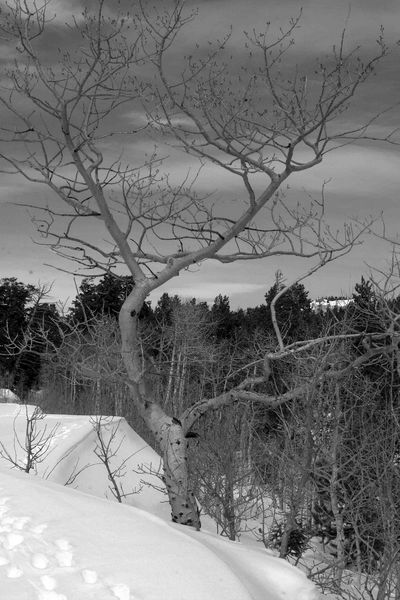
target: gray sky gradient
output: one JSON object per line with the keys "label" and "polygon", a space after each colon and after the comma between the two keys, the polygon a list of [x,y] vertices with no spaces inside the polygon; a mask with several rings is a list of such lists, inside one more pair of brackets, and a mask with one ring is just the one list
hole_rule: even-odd
{"label": "gray sky gradient", "polygon": [[[301,28],[297,31],[295,53],[288,61],[310,71],[318,56],[324,56],[339,39],[341,31],[346,23],[349,44],[362,46],[361,55],[370,55],[374,51],[381,24],[392,50],[375,77],[367,83],[353,108],[345,117],[349,123],[357,122],[400,100],[399,69],[400,49],[396,42],[400,35],[400,3],[396,0],[352,0],[304,0]],[[390,232],[395,236],[400,228],[400,191],[399,147],[380,143],[362,143],[344,148],[328,155],[322,164],[289,180],[289,196],[301,199],[308,193],[318,196],[324,181],[330,180],[327,188],[328,214],[335,226],[339,227],[347,219],[354,217],[360,219],[383,212]],[[50,268],[47,264],[57,265],[57,259],[44,247],[33,244],[35,233],[26,211],[13,205],[12,202],[53,202],[50,192],[8,175],[2,175],[0,181],[0,277],[14,276],[27,283],[54,282],[53,291],[55,297],[64,300],[75,296],[73,277]],[[176,278],[159,291],[159,295],[164,291],[211,301],[219,293],[230,295],[232,306],[253,306],[262,302],[266,291],[273,283],[275,270],[280,269],[289,281],[308,266],[303,262],[292,258],[264,260],[224,266],[210,262]],[[198,15],[181,34],[174,51],[177,63],[196,40],[201,46],[221,35],[232,25],[233,32],[229,47],[239,62],[244,55],[242,31],[260,27],[267,18],[275,26],[284,26],[288,19],[298,13],[300,3],[294,0],[198,0],[190,0],[189,5],[198,8]],[[349,294],[361,275],[368,273],[368,265],[382,268],[390,257],[390,246],[371,237],[345,258],[334,263],[304,283],[313,296]],[[56,0],[52,11],[58,15],[52,26],[52,38],[46,41],[52,46],[61,43],[67,45],[75,42],[62,25],[73,14],[78,15],[84,4],[76,0]],[[211,191],[224,197],[240,197],[241,192],[236,181],[225,172],[212,167],[201,182],[202,191]],[[398,107],[383,116],[374,127],[374,135],[381,136],[400,125],[400,111]],[[172,173],[178,178],[185,175],[189,159],[184,156],[172,156],[169,163]],[[6,64],[10,57],[4,51],[0,58],[0,65]],[[127,109],[120,117],[134,119]],[[48,58],[52,60],[54,48],[49,46]],[[110,8],[116,5],[110,0]]]}

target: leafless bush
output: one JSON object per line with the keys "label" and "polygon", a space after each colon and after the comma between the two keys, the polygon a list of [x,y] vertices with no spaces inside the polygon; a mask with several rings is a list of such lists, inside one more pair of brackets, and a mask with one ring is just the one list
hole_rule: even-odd
{"label": "leafless bush", "polygon": [[[52,450],[52,444],[60,424],[57,424],[50,429],[43,422],[46,416],[39,407],[34,407],[33,412],[29,412],[29,408],[26,404],[14,418],[13,427],[14,434],[13,441],[13,451],[6,447],[4,443],[0,440],[0,456],[11,464],[16,468],[25,472],[37,471],[37,466],[41,463],[48,457]],[[24,434],[22,438],[17,430],[17,419],[25,417]]]}
{"label": "leafless bush", "polygon": [[113,418],[100,416],[97,417],[92,417],[90,421],[96,436],[96,445],[94,452],[96,456],[104,466],[107,472],[107,476],[110,483],[109,488],[112,494],[120,504],[128,496],[139,493],[142,488],[142,486],[129,491],[124,490],[123,480],[127,472],[127,464],[135,452],[123,459],[121,458],[120,453],[124,440],[123,436],[117,441],[119,427],[121,422],[119,418],[116,423]]}

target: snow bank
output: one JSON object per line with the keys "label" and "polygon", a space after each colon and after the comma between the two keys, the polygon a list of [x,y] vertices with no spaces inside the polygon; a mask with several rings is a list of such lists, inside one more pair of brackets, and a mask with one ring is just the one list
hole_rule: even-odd
{"label": "snow bank", "polygon": [[[43,461],[37,464],[35,471],[42,478],[97,496],[114,499],[106,469],[95,453],[99,441],[93,427],[93,418],[88,416],[47,415],[41,420],[37,421],[37,434],[49,438],[48,450]],[[105,444],[110,443],[110,454],[116,451],[117,455],[110,458],[111,469],[122,467],[117,481],[127,495],[125,499],[126,503],[148,511],[169,521],[170,511],[166,496],[159,488],[163,488],[163,484],[157,476],[161,467],[160,458],[128,424],[124,418],[114,417],[101,419],[101,434]],[[25,434],[27,415],[31,416],[35,407],[9,404],[0,406],[0,440],[18,461],[23,462],[26,457],[22,447]],[[13,448],[15,433],[21,443]],[[5,464],[4,458],[0,458],[0,463]]]}
{"label": "snow bank", "polygon": [[113,503],[52,484],[29,475],[1,470],[0,501],[4,512],[0,522],[3,540],[0,556],[0,576],[3,598],[10,600],[108,600],[119,597],[124,600],[204,600],[214,598],[220,600],[247,600],[251,598],[240,581],[224,562],[200,544],[156,517],[138,509]]}
{"label": "snow bank", "polygon": [[[45,417],[37,422],[41,432],[53,432],[47,456],[38,466],[38,473],[47,480],[15,470],[10,470],[10,464],[3,460],[0,469],[0,583],[3,597],[8,600],[170,600],[300,600],[316,600],[318,595],[312,583],[299,571],[284,561],[269,555],[262,549],[251,549],[208,532],[199,532],[169,522],[169,508],[162,491],[145,485],[139,493],[125,498],[132,506],[111,502],[103,497],[112,498],[104,466],[95,462],[96,435],[88,417],[58,415]],[[112,442],[118,450],[117,461],[126,460],[125,487],[129,489],[145,477],[151,480],[152,476],[130,472],[141,465],[157,469],[161,460],[128,425],[123,418],[105,422],[104,439],[114,431]],[[13,451],[14,430],[21,437],[26,417],[24,413],[8,406],[6,411],[0,406],[0,439],[9,452]],[[62,484],[77,460],[80,466],[91,465],[78,472],[73,485],[80,490],[51,483],[50,479]],[[17,451],[17,459],[22,461],[22,451]]]}
{"label": "snow bank", "polygon": [[0,402],[11,403],[19,403],[20,401],[19,397],[13,392],[9,389],[5,388],[0,388]]}

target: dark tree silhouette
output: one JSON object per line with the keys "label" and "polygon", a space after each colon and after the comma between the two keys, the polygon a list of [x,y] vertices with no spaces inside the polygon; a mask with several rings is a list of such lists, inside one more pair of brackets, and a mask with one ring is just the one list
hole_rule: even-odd
{"label": "dark tree silhouette", "polygon": [[134,285],[133,279],[129,276],[117,277],[108,272],[97,283],[92,279],[83,279],[77,296],[73,302],[70,311],[70,316],[75,323],[83,323],[91,318],[103,315],[112,316],[117,318],[122,305],[126,298],[132,290]]}
{"label": "dark tree silhouette", "polygon": [[[311,301],[303,284],[299,283],[295,283],[280,297],[276,303],[275,309],[279,328],[287,343],[303,338],[313,316],[311,305]],[[271,315],[271,303],[284,286],[281,281],[277,281],[268,291],[265,296],[267,308],[267,317],[269,326],[272,328]]]}
{"label": "dark tree silhouette", "polygon": [[0,280],[0,368],[5,384],[9,387],[16,385],[21,378],[20,367],[20,359],[18,353],[10,351],[10,344],[15,346],[20,342],[29,321],[29,304],[33,297],[36,290],[34,286],[25,284],[19,281],[15,278],[4,278]]}

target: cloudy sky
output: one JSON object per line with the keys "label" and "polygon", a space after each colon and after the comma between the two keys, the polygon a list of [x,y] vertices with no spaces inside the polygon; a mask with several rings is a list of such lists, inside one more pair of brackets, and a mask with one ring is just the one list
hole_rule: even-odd
{"label": "cloudy sky", "polygon": [[[191,0],[190,5],[198,8],[198,15],[181,36],[175,51],[178,56],[189,51],[192,44],[198,42],[200,46],[222,35],[232,24],[233,30],[231,44],[237,53],[244,52],[242,32],[258,28],[267,20],[277,27],[282,26],[303,7],[301,26],[297,33],[295,59],[303,67],[311,64],[317,56],[324,56],[338,40],[345,23],[351,44],[361,45],[363,55],[374,53],[380,26],[384,27],[386,39],[391,48],[390,54],[381,65],[376,75],[364,88],[348,118],[356,122],[400,101],[399,68],[400,48],[396,43],[400,36],[400,3],[396,0],[335,0],[306,0],[302,3],[292,0]],[[361,220],[371,215],[378,217],[382,210],[390,232],[395,236],[400,227],[400,147],[379,142],[363,143],[341,149],[328,155],[322,164],[310,171],[294,176],[290,183],[290,193],[302,198],[307,193],[318,196],[324,181],[330,180],[326,190],[329,217],[334,227],[354,217]],[[10,175],[3,174],[0,179],[0,277],[16,277],[26,283],[53,283],[54,298],[65,300],[76,295],[73,276],[53,269],[50,265],[57,266],[57,259],[45,247],[35,244],[35,232],[27,211],[15,206],[14,202],[52,201],[51,193]],[[232,306],[253,306],[262,302],[265,291],[274,283],[274,274],[279,268],[289,281],[308,266],[293,259],[275,258],[226,266],[211,261],[171,281],[162,291],[210,300],[220,293],[230,295]],[[334,263],[305,282],[313,297],[328,295],[348,295],[361,276],[368,273],[368,265],[382,268],[390,257],[390,246],[374,238],[370,238],[343,259]],[[202,184],[224,197],[235,194],[235,182],[224,172],[215,172],[215,177]],[[377,137],[384,136],[393,128],[400,126],[400,110],[399,106],[383,116],[374,127],[373,134]],[[59,33],[71,13],[77,14],[83,4],[75,0],[54,3]],[[169,164],[175,174],[183,173],[185,159],[176,155]],[[0,110],[0,119],[7,117]]]}

